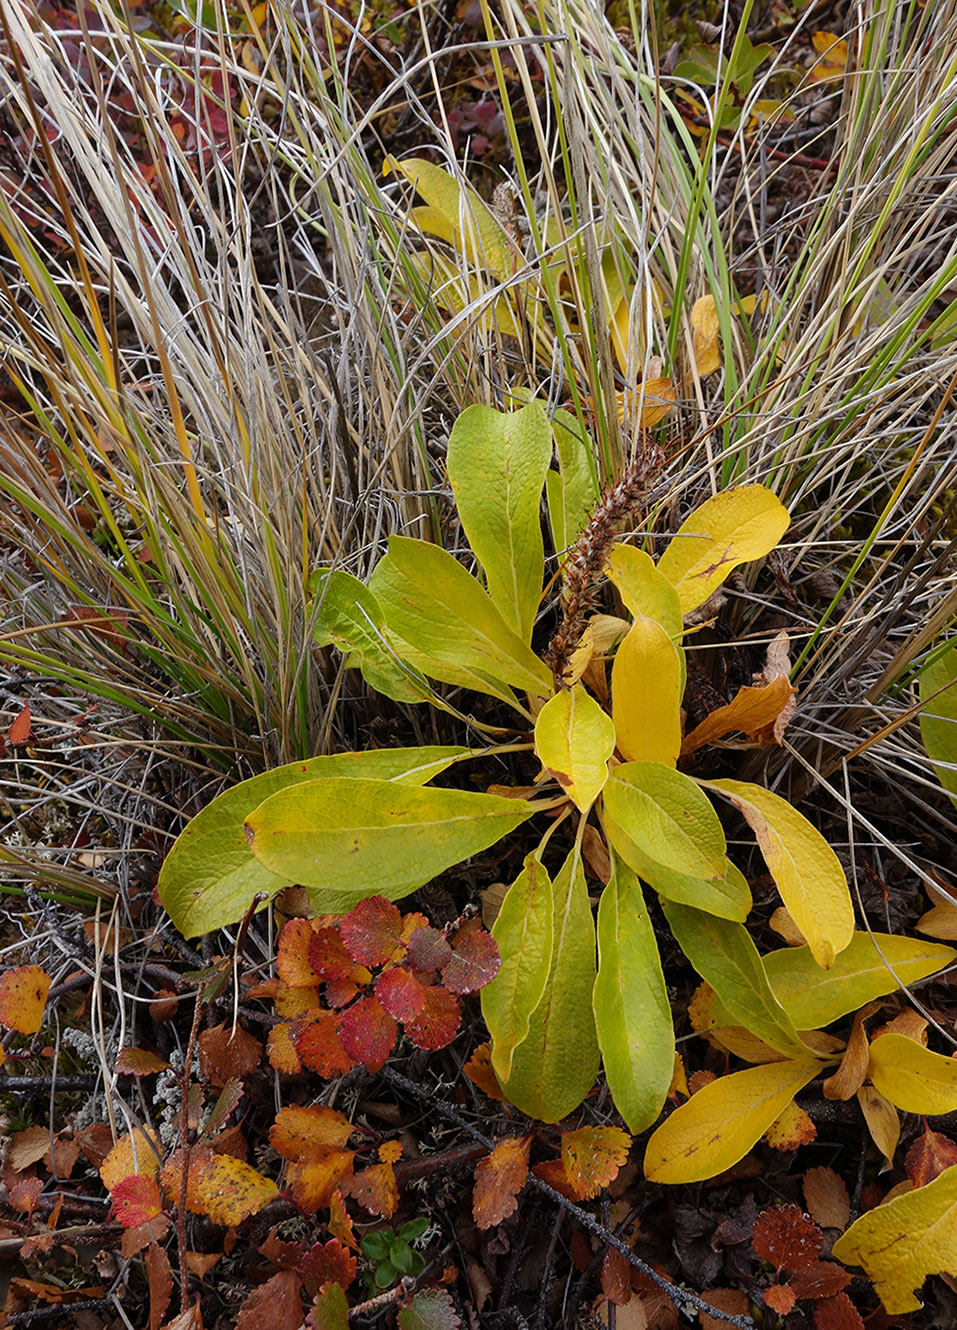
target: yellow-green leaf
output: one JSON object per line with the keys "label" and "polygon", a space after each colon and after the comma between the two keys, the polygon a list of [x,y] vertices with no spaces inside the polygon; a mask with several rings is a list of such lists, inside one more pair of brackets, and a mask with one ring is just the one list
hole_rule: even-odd
{"label": "yellow-green leaf", "polygon": [[854,932],[854,912],[844,873],[837,856],[820,833],[787,801],[760,786],[732,780],[708,782],[710,788],[721,790],[741,812],[754,832],[769,871],[774,878],[784,903],[807,943],[817,963],[824,969],[831,969],[837,955],[849,945]]}
{"label": "yellow-green leaf", "polygon": [[708,913],[664,900],[662,904],[670,928],[683,952],[698,973],[715,991],[736,1025],[744,1027],[774,1049],[792,1058],[806,1056],[807,1050],[790,1018],[772,992],[760,955],[743,924],[716,917]]}
{"label": "yellow-green leaf", "polygon": [[651,1126],[662,1110],[674,1072],[675,1045],[671,1011],[654,932],[637,878],[619,858],[612,854],[612,877],[603,892],[598,907],[597,930],[599,961],[593,999],[596,1026],[607,1082],[617,1108],[633,1135]]}
{"label": "yellow-green leaf", "polygon": [[815,1029],[826,1026],[848,1013],[857,1010],[868,1002],[935,973],[955,960],[957,953],[953,948],[919,939],[863,931],[855,933],[848,947],[839,954],[832,968],[825,972],[819,968],[807,947],[787,947],[765,955],[764,964],[772,989],[798,1029]]}
{"label": "yellow-green leaf", "polygon": [[161,867],[157,894],[177,928],[188,939],[241,920],[258,893],[268,899],[289,885],[289,879],[267,870],[252,854],[244,830],[245,817],[266,799],[281,790],[323,777],[379,779],[414,785],[425,784],[459,758],[469,755],[468,748],[431,746],[418,748],[384,749],[319,757],[275,768],[231,787],[215,798],[192,819],[177,840]]}
{"label": "yellow-green leaf", "polygon": [[932,1051],[913,1039],[899,1033],[888,1033],[873,1040],[870,1049],[868,1072],[871,1082],[890,1102],[903,1111],[929,1116],[937,1116],[957,1110],[957,1060]]}
{"label": "yellow-green leaf", "polygon": [[608,773],[607,764],[615,749],[615,728],[611,719],[581,685],[576,683],[571,689],[563,689],[547,702],[538,715],[535,728],[535,750],[541,762],[555,778],[580,810],[586,813],[605,784]]}
{"label": "yellow-green leaf", "polygon": [[643,1166],[648,1181],[673,1185],[704,1180],[724,1171],[744,1157],[796,1095],[819,1072],[819,1064],[810,1057],[752,1067],[720,1078],[702,1087],[655,1131],[648,1144]]}
{"label": "yellow-green leaf", "polygon": [[551,674],[520,637],[509,627],[485,590],[448,552],[427,542],[392,535],[387,554],[376,565],[369,584],[380,605],[399,654],[430,677],[512,700],[507,686],[523,689],[537,696],[549,697],[554,689]]}
{"label": "yellow-green leaf", "polygon": [[552,883],[535,850],[525,858],[523,871],[506,893],[491,932],[499,947],[501,966],[495,978],[481,990],[482,1013],[492,1041],[491,1060],[494,1071],[503,1082],[509,1079],[514,1051],[528,1036],[531,1017],[543,996],[551,966],[554,909]]}
{"label": "yellow-green leaf", "polygon": [[661,572],[646,552],[633,546],[617,542],[609,553],[607,572],[629,612],[636,618],[643,617],[652,619],[663,627],[672,641],[677,645],[683,633],[683,620],[678,594],[674,586]]}
{"label": "yellow-green leaf", "polygon": [[550,525],[554,547],[560,558],[570,549],[587,523],[591,511],[597,502],[600,494],[590,442],[573,416],[568,411],[558,410],[553,415],[552,428],[559,469],[546,475],[546,493]]}
{"label": "yellow-green leaf", "polygon": [[543,997],[531,1017],[528,1037],[515,1049],[510,1077],[502,1086],[507,1099],[524,1113],[546,1122],[556,1122],[577,1108],[593,1085],[600,1061],[592,1005],[592,995],[596,974],[596,939],[580,852],[575,846],[554,881],[554,925],[551,967]]}
{"label": "yellow-green leaf", "polygon": [[473,405],[460,414],[451,430],[447,451],[447,468],[461,523],[472,549],[485,573],[489,595],[508,625],[526,644],[530,643],[544,578],[544,555],[540,513],[542,489],[552,453],[552,431],[542,403],[536,401],[508,414],[485,405]]}
{"label": "yellow-green leaf", "polygon": [[957,1269],[957,1166],[952,1166],[927,1185],[899,1195],[861,1216],[834,1244],[832,1255],[844,1264],[861,1266],[866,1272],[887,1311],[894,1315],[920,1310],[921,1303],[915,1295],[929,1274],[951,1273]]}
{"label": "yellow-green leaf", "polygon": [[377,894],[396,900],[422,886],[440,872],[494,844],[526,820],[534,810],[528,802],[475,792],[428,788],[413,788],[387,780],[329,778],[315,780],[271,795],[246,817],[246,833],[252,852],[267,870],[306,887],[311,903],[320,913],[346,911],[362,897]]}
{"label": "yellow-green leaf", "polygon": [[617,649],[612,672],[612,708],[619,749],[627,760],[676,765],[681,745],[681,665],[678,651],[665,629],[651,618],[638,617]]}
{"label": "yellow-green leaf", "polygon": [[928,755],[933,763],[939,780],[957,805],[957,645],[953,645],[923,668],[920,677],[920,700],[924,705],[920,715],[921,736]]}
{"label": "yellow-green leaf", "polygon": [[733,569],[742,563],[763,557],[777,545],[790,524],[789,514],[775,495],[761,485],[749,485],[724,491],[702,504],[683,524],[660,558],[657,568],[677,589],[683,615],[699,606],[722,584]]}
{"label": "yellow-green leaf", "polygon": [[403,161],[388,157],[384,166],[401,174],[410,182],[425,201],[430,211],[419,213],[420,226],[448,242],[474,262],[479,262],[493,275],[504,278],[508,275],[509,256],[520,258],[504,229],[477,193],[459,182],[447,172],[424,159],[410,158]]}

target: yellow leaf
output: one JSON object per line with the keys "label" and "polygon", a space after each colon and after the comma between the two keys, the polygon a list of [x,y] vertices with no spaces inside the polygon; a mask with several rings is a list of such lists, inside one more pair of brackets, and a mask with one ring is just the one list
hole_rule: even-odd
{"label": "yellow leaf", "polygon": [[821,82],[841,78],[845,74],[848,58],[848,46],[845,40],[834,34],[823,31],[818,31],[812,34],[812,43],[815,50],[821,58],[810,70],[809,77],[812,82]]}
{"label": "yellow leaf", "polygon": [[572,688],[561,690],[545,704],[537,718],[534,735],[536,753],[543,765],[556,779],[579,809],[586,813],[604,786],[608,773],[607,764],[615,749],[615,727],[612,721],[579,683]]}
{"label": "yellow leaf", "polygon": [[872,1083],[888,1100],[903,1111],[930,1116],[948,1113],[957,1109],[957,1060],[934,1052],[907,1036],[895,1032],[876,1037],[871,1045],[868,1073]]}
{"label": "yellow leaf", "polygon": [[678,651],[664,628],[652,619],[639,616],[619,647],[615,659],[612,675],[612,708],[619,749],[627,760],[652,761],[675,767],[681,746],[680,696],[681,690],[681,664]]}
{"label": "yellow leaf", "polygon": [[123,1178],[136,1174],[157,1177],[161,1148],[157,1140],[137,1127],[133,1133],[127,1133],[120,1137],[100,1166],[100,1176],[107,1189],[112,1190]]}
{"label": "yellow leaf", "polygon": [[921,1304],[914,1294],[929,1274],[949,1273],[957,1269],[957,1166],[952,1166],[927,1185],[898,1196],[861,1216],[834,1245],[833,1256],[842,1263],[864,1267],[887,1311],[893,1315],[919,1310]]}
{"label": "yellow leaf", "polygon": [[279,1194],[276,1184],[242,1161],[227,1155],[215,1155],[202,1171],[196,1185],[196,1200],[201,1212],[206,1214],[212,1222],[228,1227],[234,1226],[261,1210]]}
{"label": "yellow leaf", "polygon": [[683,633],[682,613],[677,592],[669,579],[661,573],[648,553],[636,547],[619,542],[614,545],[608,556],[607,575],[618,591],[627,609],[633,616],[650,618],[663,627],[671,640],[677,645]]}
{"label": "yellow leaf", "polygon": [[768,1129],[794,1097],[821,1069],[816,1059],[808,1058],[752,1067],[723,1077],[703,1087],[675,1112],[650,1137],[643,1168],[648,1181],[671,1184],[700,1181],[714,1176],[740,1161]]}
{"label": "yellow leaf", "polygon": [[721,364],[719,341],[719,324],[715,301],[713,295],[707,295],[698,299],[693,306],[690,317],[693,333],[693,354],[698,375],[703,378],[717,370]]}
{"label": "yellow leaf", "polygon": [[830,970],[837,955],[850,944],[854,931],[853,908],[844,873],[835,853],[816,829],[787,801],[760,786],[742,782],[721,780],[708,784],[724,793],[741,812],[753,830],[770,873],[774,878],[788,912],[805,938],[817,965]]}
{"label": "yellow leaf", "polygon": [[900,1120],[896,1109],[874,1086],[864,1085],[857,1092],[857,1098],[873,1141],[884,1156],[886,1161],[885,1167],[891,1167],[900,1137]]}
{"label": "yellow leaf", "polygon": [[940,903],[935,905],[920,918],[914,926],[915,930],[926,935],[943,939],[949,941],[957,940],[957,908],[950,904]]}
{"label": "yellow leaf", "polygon": [[594,658],[606,655],[612,647],[622,640],[631,627],[628,621],[614,616],[601,614],[590,617],[569,662],[569,666],[562,677],[565,686],[570,687],[582,678]]}
{"label": "yellow leaf", "polygon": [[705,502],[687,518],[660,558],[657,568],[677,589],[683,615],[704,603],[736,566],[763,557],[777,545],[790,524],[789,514],[776,496],[762,485],[755,484],[725,490]]}
{"label": "yellow leaf", "polygon": [[507,277],[511,256],[519,257],[506,232],[477,193],[440,168],[423,159],[412,158],[401,162],[391,156],[386,158],[383,169],[387,174],[391,169],[404,176],[427,203],[426,217],[416,216],[421,228],[438,235],[463,251],[470,261],[479,262],[492,274],[499,277]]}

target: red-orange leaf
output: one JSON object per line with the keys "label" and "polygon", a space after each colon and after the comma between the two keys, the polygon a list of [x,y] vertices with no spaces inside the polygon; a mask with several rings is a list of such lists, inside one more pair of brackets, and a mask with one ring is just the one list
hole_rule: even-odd
{"label": "red-orange leaf", "polygon": [[786,1268],[793,1271],[818,1260],[824,1238],[818,1226],[796,1206],[790,1205],[764,1211],[755,1222],[752,1235],[752,1246],[760,1258],[769,1262],[778,1269]]}
{"label": "red-orange leaf", "polygon": [[473,1215],[479,1228],[484,1229],[498,1225],[515,1212],[518,1204],[518,1196],[528,1177],[528,1163],[531,1140],[530,1136],[523,1138],[507,1138],[498,1144],[489,1156],[479,1162],[475,1172],[475,1186],[473,1194]]}
{"label": "red-orange leaf", "polygon": [[764,1293],[764,1300],[767,1306],[781,1315],[787,1315],[795,1306],[797,1299],[795,1292],[788,1284],[770,1286]]}
{"label": "red-orange leaf", "polygon": [[426,999],[426,988],[406,968],[396,967],[385,971],[380,975],[375,987],[375,995],[387,1012],[397,1020],[403,1022],[411,1021],[422,1012]]}
{"label": "red-orange leaf", "polygon": [[273,1026],[267,1037],[267,1053],[269,1062],[276,1070],[289,1074],[295,1074],[302,1070],[302,1063],[296,1045],[292,1025],[284,1022]]}
{"label": "red-orange leaf", "polygon": [[296,1037],[296,1050],[304,1066],[324,1077],[331,1077],[343,1074],[351,1069],[355,1061],[346,1051],[339,1036],[337,1018],[334,1012],[323,1011],[318,1013],[316,1019],[305,1025]]}
{"label": "red-orange leaf", "polygon": [[851,1279],[851,1275],[842,1267],[832,1261],[816,1260],[800,1268],[791,1271],[789,1281],[799,1299],[820,1299],[832,1296],[844,1289]]}
{"label": "red-orange leaf", "polygon": [[354,1176],[348,1187],[349,1194],[363,1207],[373,1213],[389,1218],[395,1211],[398,1205],[398,1189],[392,1164],[387,1161],[366,1168]]}
{"label": "red-orange leaf", "polygon": [[466,1076],[491,1099],[504,1102],[504,1096],[500,1085],[491,1065],[491,1044],[487,1041],[477,1047],[464,1068]]}
{"label": "red-orange leaf", "polygon": [[152,1075],[168,1068],[170,1064],[157,1054],[145,1049],[134,1047],[125,1047],[118,1052],[115,1069],[118,1074],[138,1077]]}
{"label": "red-orange leaf", "polygon": [[159,1187],[154,1178],[144,1174],[133,1174],[120,1180],[110,1191],[113,1217],[123,1228],[135,1228],[148,1223],[162,1212],[163,1206]]}
{"label": "red-orange leaf", "polygon": [[432,986],[425,989],[425,1002],[422,1012],[413,1020],[405,1023],[405,1032],[418,1048],[435,1051],[444,1047],[456,1036],[461,1018],[461,1009],[457,998],[445,988]]}
{"label": "red-orange leaf", "polygon": [[585,1127],[562,1135],[562,1158],[565,1174],[578,1199],[589,1199],[594,1197],[615,1178],[626,1159],[631,1145],[631,1136],[620,1128]]}
{"label": "red-orange leaf", "polygon": [[927,1129],[913,1141],[906,1154],[904,1166],[909,1178],[916,1187],[924,1186],[936,1179],[945,1169],[957,1163],[957,1143],[941,1133]]}
{"label": "red-orange leaf", "polygon": [[340,1015],[338,1028],[342,1044],[347,1053],[356,1061],[363,1063],[369,1072],[379,1071],[396,1045],[397,1030],[396,1021],[383,1007],[375,995],[371,995],[356,1002]]}
{"label": "red-orange leaf", "polygon": [[338,928],[329,926],[320,928],[315,932],[310,940],[308,954],[311,967],[321,980],[329,982],[358,981],[367,983],[370,977],[368,970],[356,962],[346,949]]}
{"label": "red-orange leaf", "polygon": [[33,965],[14,968],[0,973],[0,1023],[8,1028],[24,1034],[34,1034],[40,1030],[45,1003],[52,979],[41,967]]}
{"label": "red-orange leaf", "polygon": [[312,1213],[328,1205],[335,1190],[352,1175],[354,1152],[330,1146],[316,1146],[289,1164],[287,1171],[287,1187],[302,1209]]}
{"label": "red-orange leaf", "polygon": [[578,1200],[578,1194],[568,1180],[561,1158],[552,1160],[543,1160],[532,1167],[532,1173],[563,1196],[570,1200]]}
{"label": "red-orange leaf", "polygon": [[320,975],[313,968],[309,958],[309,947],[315,935],[311,922],[304,919],[291,919],[284,926],[279,936],[277,951],[277,972],[281,981],[289,987],[316,987],[321,981]]}
{"label": "red-orange leaf", "polygon": [[342,1114],[327,1106],[302,1106],[292,1105],[281,1108],[269,1132],[269,1143],[276,1152],[287,1159],[294,1160],[315,1146],[334,1146],[340,1149],[345,1146],[353,1130],[352,1124]]}
{"label": "red-orange leaf", "polygon": [[251,1291],[242,1304],[235,1325],[235,1330],[297,1330],[302,1323],[303,1313],[301,1294],[301,1280],[297,1271],[281,1270],[264,1283]]}
{"label": "red-orange leaf", "polygon": [[462,995],[476,992],[494,979],[500,968],[501,960],[497,945],[491,934],[483,930],[476,930],[455,943],[452,957],[442,971],[442,984],[452,992]]}
{"label": "red-orange leaf", "polygon": [[7,737],[11,745],[18,745],[26,743],[31,736],[31,709],[28,705],[24,705],[12,722],[7,733]]}
{"label": "red-orange leaf", "polygon": [[223,1087],[230,1078],[241,1079],[256,1069],[260,1063],[262,1051],[262,1043],[242,1027],[222,1024],[204,1030],[199,1034],[198,1045],[200,1069],[214,1087]]}
{"label": "red-orange leaf", "polygon": [[842,1292],[819,1302],[814,1308],[814,1321],[816,1330],[864,1330],[864,1321],[846,1293]]}
{"label": "red-orange leaf", "polygon": [[309,1297],[313,1298],[331,1282],[347,1289],[355,1278],[357,1270],[357,1260],[337,1239],[333,1238],[324,1243],[317,1243],[303,1256],[299,1269]]}
{"label": "red-orange leaf", "polygon": [[402,932],[402,916],[395,904],[380,896],[373,896],[361,900],[340,922],[341,939],[352,960],[366,966],[380,966],[385,964],[400,947]]}

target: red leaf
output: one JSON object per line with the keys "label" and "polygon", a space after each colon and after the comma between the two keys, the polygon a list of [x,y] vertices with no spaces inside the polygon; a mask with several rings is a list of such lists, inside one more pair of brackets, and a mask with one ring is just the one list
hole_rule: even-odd
{"label": "red leaf", "polygon": [[927,1129],[914,1140],[907,1151],[904,1166],[910,1180],[918,1187],[926,1185],[935,1179],[947,1168],[957,1163],[957,1143],[941,1133]]}
{"label": "red leaf", "polygon": [[366,966],[379,966],[385,964],[401,944],[402,917],[398,908],[391,902],[380,896],[371,896],[360,901],[341,921],[339,926],[342,941],[352,960]]}
{"label": "red leaf", "polygon": [[425,1004],[421,1013],[413,1020],[405,1023],[405,1032],[417,1047],[432,1051],[443,1048],[450,1043],[458,1031],[461,1015],[458,999],[444,988],[432,986],[425,989]]}
{"label": "red leaf", "polygon": [[170,1064],[155,1053],[141,1048],[127,1047],[119,1051],[114,1069],[118,1074],[139,1077],[155,1074],[168,1068]]}
{"label": "red leaf", "polygon": [[562,1135],[562,1161],[566,1177],[578,1200],[593,1198],[616,1177],[628,1154],[632,1138],[620,1128],[585,1127]]}
{"label": "red leaf", "polygon": [[408,945],[408,962],[412,969],[426,972],[440,970],[449,963],[452,953],[451,947],[442,932],[427,926],[416,929],[411,935]]}
{"label": "red leaf", "polygon": [[380,1070],[395,1046],[397,1031],[396,1021],[382,1006],[375,995],[359,1000],[339,1016],[339,1033],[344,1049],[356,1061],[362,1062],[371,1073]]}
{"label": "red leaf", "polygon": [[307,1024],[296,1036],[296,1050],[304,1066],[324,1077],[332,1077],[350,1071],[355,1061],[346,1051],[339,1036],[336,1014],[323,1011],[318,1014],[317,1019]]}
{"label": "red leaf", "polygon": [[846,1293],[840,1292],[836,1296],[823,1300],[816,1305],[814,1311],[814,1320],[817,1330],[864,1330],[864,1321]]}
{"label": "red leaf", "polygon": [[383,1007],[398,1021],[405,1022],[412,1020],[422,1012],[426,1001],[426,989],[406,968],[396,967],[385,971],[379,976],[375,988],[375,993]]}
{"label": "red leaf", "polygon": [[452,992],[462,995],[478,991],[495,977],[500,967],[501,959],[497,945],[492,935],[484,930],[477,930],[468,934],[454,945],[453,955],[442,971],[442,984]]}
{"label": "red leaf", "polygon": [[40,1030],[46,999],[51,983],[51,978],[41,967],[33,965],[14,968],[0,974],[0,1022],[8,1028],[24,1034],[34,1034]]}
{"label": "red leaf", "polygon": [[31,710],[29,705],[24,705],[12,722],[7,732],[7,737],[11,745],[25,744],[31,736]]}
{"label": "red leaf", "polygon": [[148,1223],[162,1212],[163,1207],[159,1188],[154,1178],[144,1174],[134,1174],[120,1180],[110,1191],[113,1217],[125,1228],[135,1228]]}
{"label": "red leaf", "polygon": [[760,1258],[769,1262],[778,1269],[785,1268],[793,1271],[816,1261],[821,1251],[823,1236],[817,1225],[795,1205],[766,1210],[755,1221],[752,1236],[752,1246]]}
{"label": "red leaf", "polygon": [[575,1190],[569,1182],[561,1159],[541,1161],[532,1167],[533,1174],[569,1200],[577,1200],[578,1196]]}
{"label": "red leaf", "polygon": [[337,1239],[332,1238],[325,1243],[317,1243],[303,1256],[299,1269],[309,1297],[314,1298],[327,1284],[334,1283],[346,1289],[355,1278],[357,1270],[357,1260]]}
{"label": "red leaf", "polygon": [[851,1280],[851,1276],[845,1269],[834,1262],[818,1260],[791,1272],[789,1282],[799,1299],[820,1299],[832,1296],[844,1289]]}
{"label": "red leaf", "polygon": [[478,1163],[475,1172],[475,1186],[473,1194],[473,1215],[479,1228],[486,1229],[499,1224],[514,1213],[518,1204],[518,1195],[527,1180],[531,1136],[523,1138],[508,1138],[497,1144],[490,1155]]}
{"label": "red leaf", "polygon": [[337,927],[325,927],[317,930],[313,935],[309,943],[308,954],[311,968],[321,980],[329,982],[367,982],[371,976],[365,968],[357,964],[345,947]]}

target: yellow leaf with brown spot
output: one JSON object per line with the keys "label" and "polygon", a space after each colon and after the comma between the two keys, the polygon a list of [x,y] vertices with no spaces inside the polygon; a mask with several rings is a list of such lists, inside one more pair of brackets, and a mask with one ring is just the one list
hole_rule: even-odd
{"label": "yellow leaf with brown spot", "polygon": [[7,970],[0,974],[0,1023],[9,1029],[25,1034],[35,1034],[40,1030],[46,1000],[51,984],[51,978],[40,966],[30,965]]}
{"label": "yellow leaf with brown spot", "polygon": [[771,1147],[784,1152],[791,1151],[814,1140],[817,1134],[815,1125],[805,1110],[792,1101],[777,1118],[765,1134],[765,1138]]}
{"label": "yellow leaf with brown spot", "polygon": [[229,1227],[237,1225],[250,1216],[257,1213],[279,1195],[275,1183],[241,1160],[225,1155],[215,1155],[202,1171],[196,1185],[195,1202],[199,1213],[203,1213],[214,1223]]}
{"label": "yellow leaf with brown spot", "polygon": [[900,1122],[897,1110],[876,1088],[870,1085],[863,1085],[857,1092],[857,1099],[863,1113],[868,1130],[874,1142],[885,1158],[887,1168],[892,1166],[900,1135]]}
{"label": "yellow leaf with brown spot", "polygon": [[561,690],[546,703],[537,717],[534,735],[536,754],[541,762],[581,811],[586,813],[603,787],[608,775],[608,761],[615,749],[615,724],[579,683],[572,688]]}

